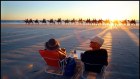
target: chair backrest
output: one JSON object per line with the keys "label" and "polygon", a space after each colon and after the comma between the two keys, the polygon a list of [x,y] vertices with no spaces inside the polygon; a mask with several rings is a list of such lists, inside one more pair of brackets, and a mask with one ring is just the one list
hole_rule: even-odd
{"label": "chair backrest", "polygon": [[81,55],[82,59],[81,60],[86,63],[95,64],[97,64],[108,65],[108,56],[106,51],[102,49],[103,50],[99,50],[102,52],[92,53],[86,53]]}
{"label": "chair backrest", "polygon": [[89,71],[98,73],[102,72],[103,68],[105,65],[99,64],[95,64],[85,63],[84,61],[84,69],[85,71]]}
{"label": "chair backrest", "polygon": [[46,50],[39,50],[40,55],[41,55],[47,64],[48,66],[52,66],[55,67],[60,68],[60,63],[59,54],[55,52],[53,52]]}
{"label": "chair backrest", "polygon": [[107,57],[108,59],[107,51],[103,49],[100,50],[100,51],[93,53],[91,53],[87,52],[81,55],[82,59],[81,58],[82,62],[83,60],[84,66],[85,71],[90,71],[99,73],[102,72],[102,71],[105,65],[106,67],[108,64]]}

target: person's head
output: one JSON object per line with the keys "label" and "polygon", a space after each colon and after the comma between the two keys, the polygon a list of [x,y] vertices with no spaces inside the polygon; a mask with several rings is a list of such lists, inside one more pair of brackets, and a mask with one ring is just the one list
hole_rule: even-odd
{"label": "person's head", "polygon": [[56,40],[52,38],[48,40],[49,41],[45,43],[45,48],[49,50],[55,50],[59,48],[60,46],[59,42]]}
{"label": "person's head", "polygon": [[96,36],[91,39],[90,40],[90,46],[93,50],[100,49],[100,48],[103,44],[104,43],[104,39],[100,38],[102,37]]}

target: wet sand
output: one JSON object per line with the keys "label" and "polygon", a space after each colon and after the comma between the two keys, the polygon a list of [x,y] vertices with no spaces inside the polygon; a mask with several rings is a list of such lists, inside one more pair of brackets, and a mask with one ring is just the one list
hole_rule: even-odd
{"label": "wet sand", "polygon": [[105,41],[102,47],[103,48],[107,49],[108,53],[108,58],[109,64],[105,73],[105,79],[139,79],[139,25],[135,26],[126,25],[112,26],[98,25],[100,26],[90,25],[76,25],[72,24],[68,25],[62,24],[64,25],[58,24],[57,25],[51,24],[34,24],[30,25],[26,24],[2,24],[1,29],[1,78],[4,79],[6,78],[11,79],[62,79],[62,77],[54,76],[44,73],[45,62],[42,59],[38,52],[39,49],[44,49],[44,43],[51,38],[55,38],[60,41],[61,47],[67,48],[66,49],[69,54],[70,50],[77,49],[86,50],[90,49],[89,46],[89,38],[91,38],[95,35],[98,35],[105,39]]}

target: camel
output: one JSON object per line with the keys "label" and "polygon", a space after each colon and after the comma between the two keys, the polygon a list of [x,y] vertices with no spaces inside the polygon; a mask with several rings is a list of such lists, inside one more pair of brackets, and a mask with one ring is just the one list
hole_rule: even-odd
{"label": "camel", "polygon": [[130,27],[132,23],[134,25],[136,26],[136,21],[132,19],[133,20],[128,20],[128,22],[130,23]]}
{"label": "camel", "polygon": [[73,18],[74,19],[70,21],[70,22],[75,24],[76,22],[77,21]]}
{"label": "camel", "polygon": [[37,18],[34,22],[38,24],[39,24],[39,22]]}
{"label": "camel", "polygon": [[64,20],[65,24],[67,24],[71,21],[67,19],[68,20]]}
{"label": "camel", "polygon": [[98,24],[98,21],[95,19],[91,20],[91,24],[92,23],[96,25]]}
{"label": "camel", "polygon": [[78,20],[78,23],[83,24],[83,22],[82,18]]}
{"label": "camel", "polygon": [[47,23],[46,19],[41,20],[43,21],[39,21],[45,24],[46,23]]}
{"label": "camel", "polygon": [[120,21],[123,25],[127,25],[127,20],[123,20],[121,21]]}
{"label": "camel", "polygon": [[85,22],[88,24],[91,24],[90,18],[89,20],[88,18]]}
{"label": "camel", "polygon": [[27,19],[26,19],[23,21],[27,24],[29,24],[29,20]]}
{"label": "camel", "polygon": [[59,23],[57,24],[62,24],[62,22],[61,18],[57,18],[59,19],[55,21]]}
{"label": "camel", "polygon": [[51,24],[55,24],[55,21],[52,19],[51,18],[48,22]]}
{"label": "camel", "polygon": [[33,25],[33,20],[31,18],[28,22],[29,24],[32,23]]}
{"label": "camel", "polygon": [[106,25],[108,25],[112,22],[108,19],[107,19],[103,21]]}
{"label": "camel", "polygon": [[100,19],[97,21],[97,23],[102,25],[103,21],[104,20]]}

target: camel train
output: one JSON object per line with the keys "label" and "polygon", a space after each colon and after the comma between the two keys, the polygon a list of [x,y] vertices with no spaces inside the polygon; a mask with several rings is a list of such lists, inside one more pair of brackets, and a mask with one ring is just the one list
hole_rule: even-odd
{"label": "camel train", "polygon": [[126,25],[130,24],[130,27],[132,25],[136,25],[136,21],[134,19],[130,20],[114,20],[112,21],[108,19],[102,20],[103,19],[96,20],[98,19],[91,19],[93,20],[89,19],[84,20],[81,18],[78,20],[74,19],[74,18],[71,20],[67,19],[63,20],[60,18],[59,18],[56,20],[55,20],[51,18],[50,20],[45,20],[47,19],[40,20],[36,19],[36,20],[29,19],[25,19],[24,22],[27,24],[38,24],[42,23],[43,24],[48,24],[46,23],[51,24],[63,24],[61,23],[68,24],[81,24],[96,25],[104,25],[102,24],[106,25],[110,25],[111,23],[115,26],[120,25],[118,24]]}

